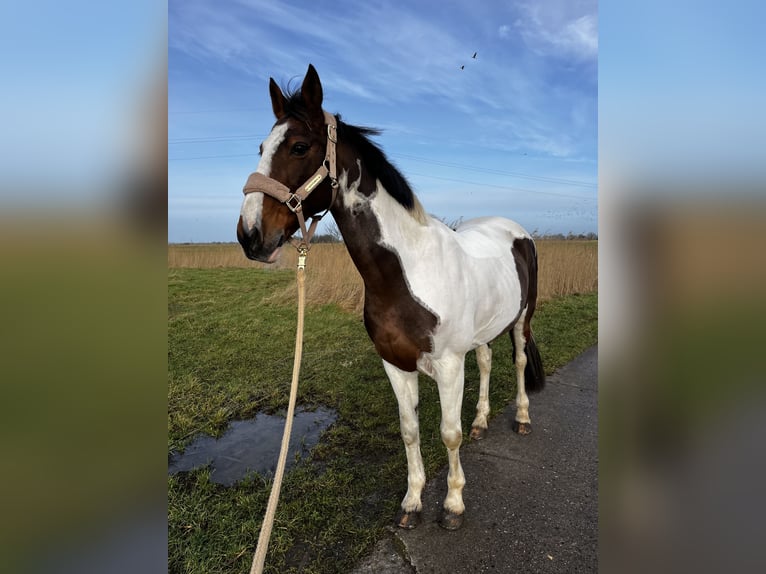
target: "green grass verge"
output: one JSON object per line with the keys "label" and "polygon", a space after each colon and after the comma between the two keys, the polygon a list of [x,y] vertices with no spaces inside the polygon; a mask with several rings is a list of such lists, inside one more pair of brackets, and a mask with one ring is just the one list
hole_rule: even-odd
{"label": "green grass verge", "polygon": [[[267,561],[266,572],[347,572],[368,551],[393,517],[406,488],[406,458],[399,433],[397,404],[380,362],[360,319],[329,305],[307,309],[304,354],[298,398],[299,405],[325,405],[338,411],[338,419],[323,435],[319,445],[285,477]],[[274,291],[288,287],[293,273],[242,269],[188,270],[171,270],[168,289],[169,451],[184,448],[197,433],[221,434],[229,421],[285,409],[291,376],[296,309],[265,303]],[[248,572],[271,484],[256,474],[230,488],[210,482],[208,469],[168,477],[169,571],[175,573]],[[542,304],[532,324],[547,372],[551,373],[597,341],[597,294],[569,296]],[[420,395],[421,445],[427,477],[447,462],[439,434],[439,406],[435,382],[421,376]],[[508,336],[495,341],[490,399],[494,415],[515,398],[515,375]],[[478,398],[478,370],[473,352],[467,356],[463,427],[468,434]]]}

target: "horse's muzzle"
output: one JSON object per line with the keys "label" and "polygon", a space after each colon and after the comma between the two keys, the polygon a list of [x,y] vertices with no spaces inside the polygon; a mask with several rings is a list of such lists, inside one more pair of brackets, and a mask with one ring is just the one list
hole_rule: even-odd
{"label": "horse's muzzle", "polygon": [[263,241],[260,231],[256,228],[246,232],[241,215],[240,215],[237,226],[237,237],[239,242],[243,249],[245,256],[252,260],[265,261],[269,256],[263,257]]}
{"label": "horse's muzzle", "polygon": [[265,242],[259,229],[255,228],[246,231],[241,215],[237,225],[237,238],[247,258],[253,260],[265,263],[273,263],[276,259],[279,249],[284,242],[284,236],[280,235],[271,241]]}

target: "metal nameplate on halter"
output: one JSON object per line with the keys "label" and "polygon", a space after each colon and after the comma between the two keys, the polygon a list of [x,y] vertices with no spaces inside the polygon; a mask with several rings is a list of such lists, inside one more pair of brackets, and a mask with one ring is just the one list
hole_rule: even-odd
{"label": "metal nameplate on halter", "polygon": [[314,177],[307,182],[304,187],[307,193],[310,193],[324,178],[326,174],[324,173],[316,173]]}
{"label": "metal nameplate on halter", "polygon": [[302,210],[302,203],[300,198],[296,194],[292,194],[285,203],[292,212],[296,213]]}

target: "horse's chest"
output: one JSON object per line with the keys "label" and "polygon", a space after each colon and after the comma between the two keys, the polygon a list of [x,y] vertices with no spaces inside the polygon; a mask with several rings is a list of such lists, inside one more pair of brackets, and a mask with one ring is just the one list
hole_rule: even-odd
{"label": "horse's chest", "polygon": [[432,335],[438,323],[437,316],[409,294],[396,298],[391,297],[392,293],[387,296],[368,296],[365,301],[364,318],[366,329],[380,356],[385,360],[401,369],[409,372],[417,370],[417,361],[421,354],[432,351]]}

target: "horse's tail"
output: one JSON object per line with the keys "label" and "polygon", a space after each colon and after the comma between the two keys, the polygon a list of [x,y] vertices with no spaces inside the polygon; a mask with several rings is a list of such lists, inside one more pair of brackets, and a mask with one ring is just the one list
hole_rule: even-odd
{"label": "horse's tail", "polygon": [[534,339],[531,332],[526,342],[525,351],[527,358],[527,363],[524,370],[525,390],[532,393],[541,391],[545,385],[545,374],[540,354]]}

